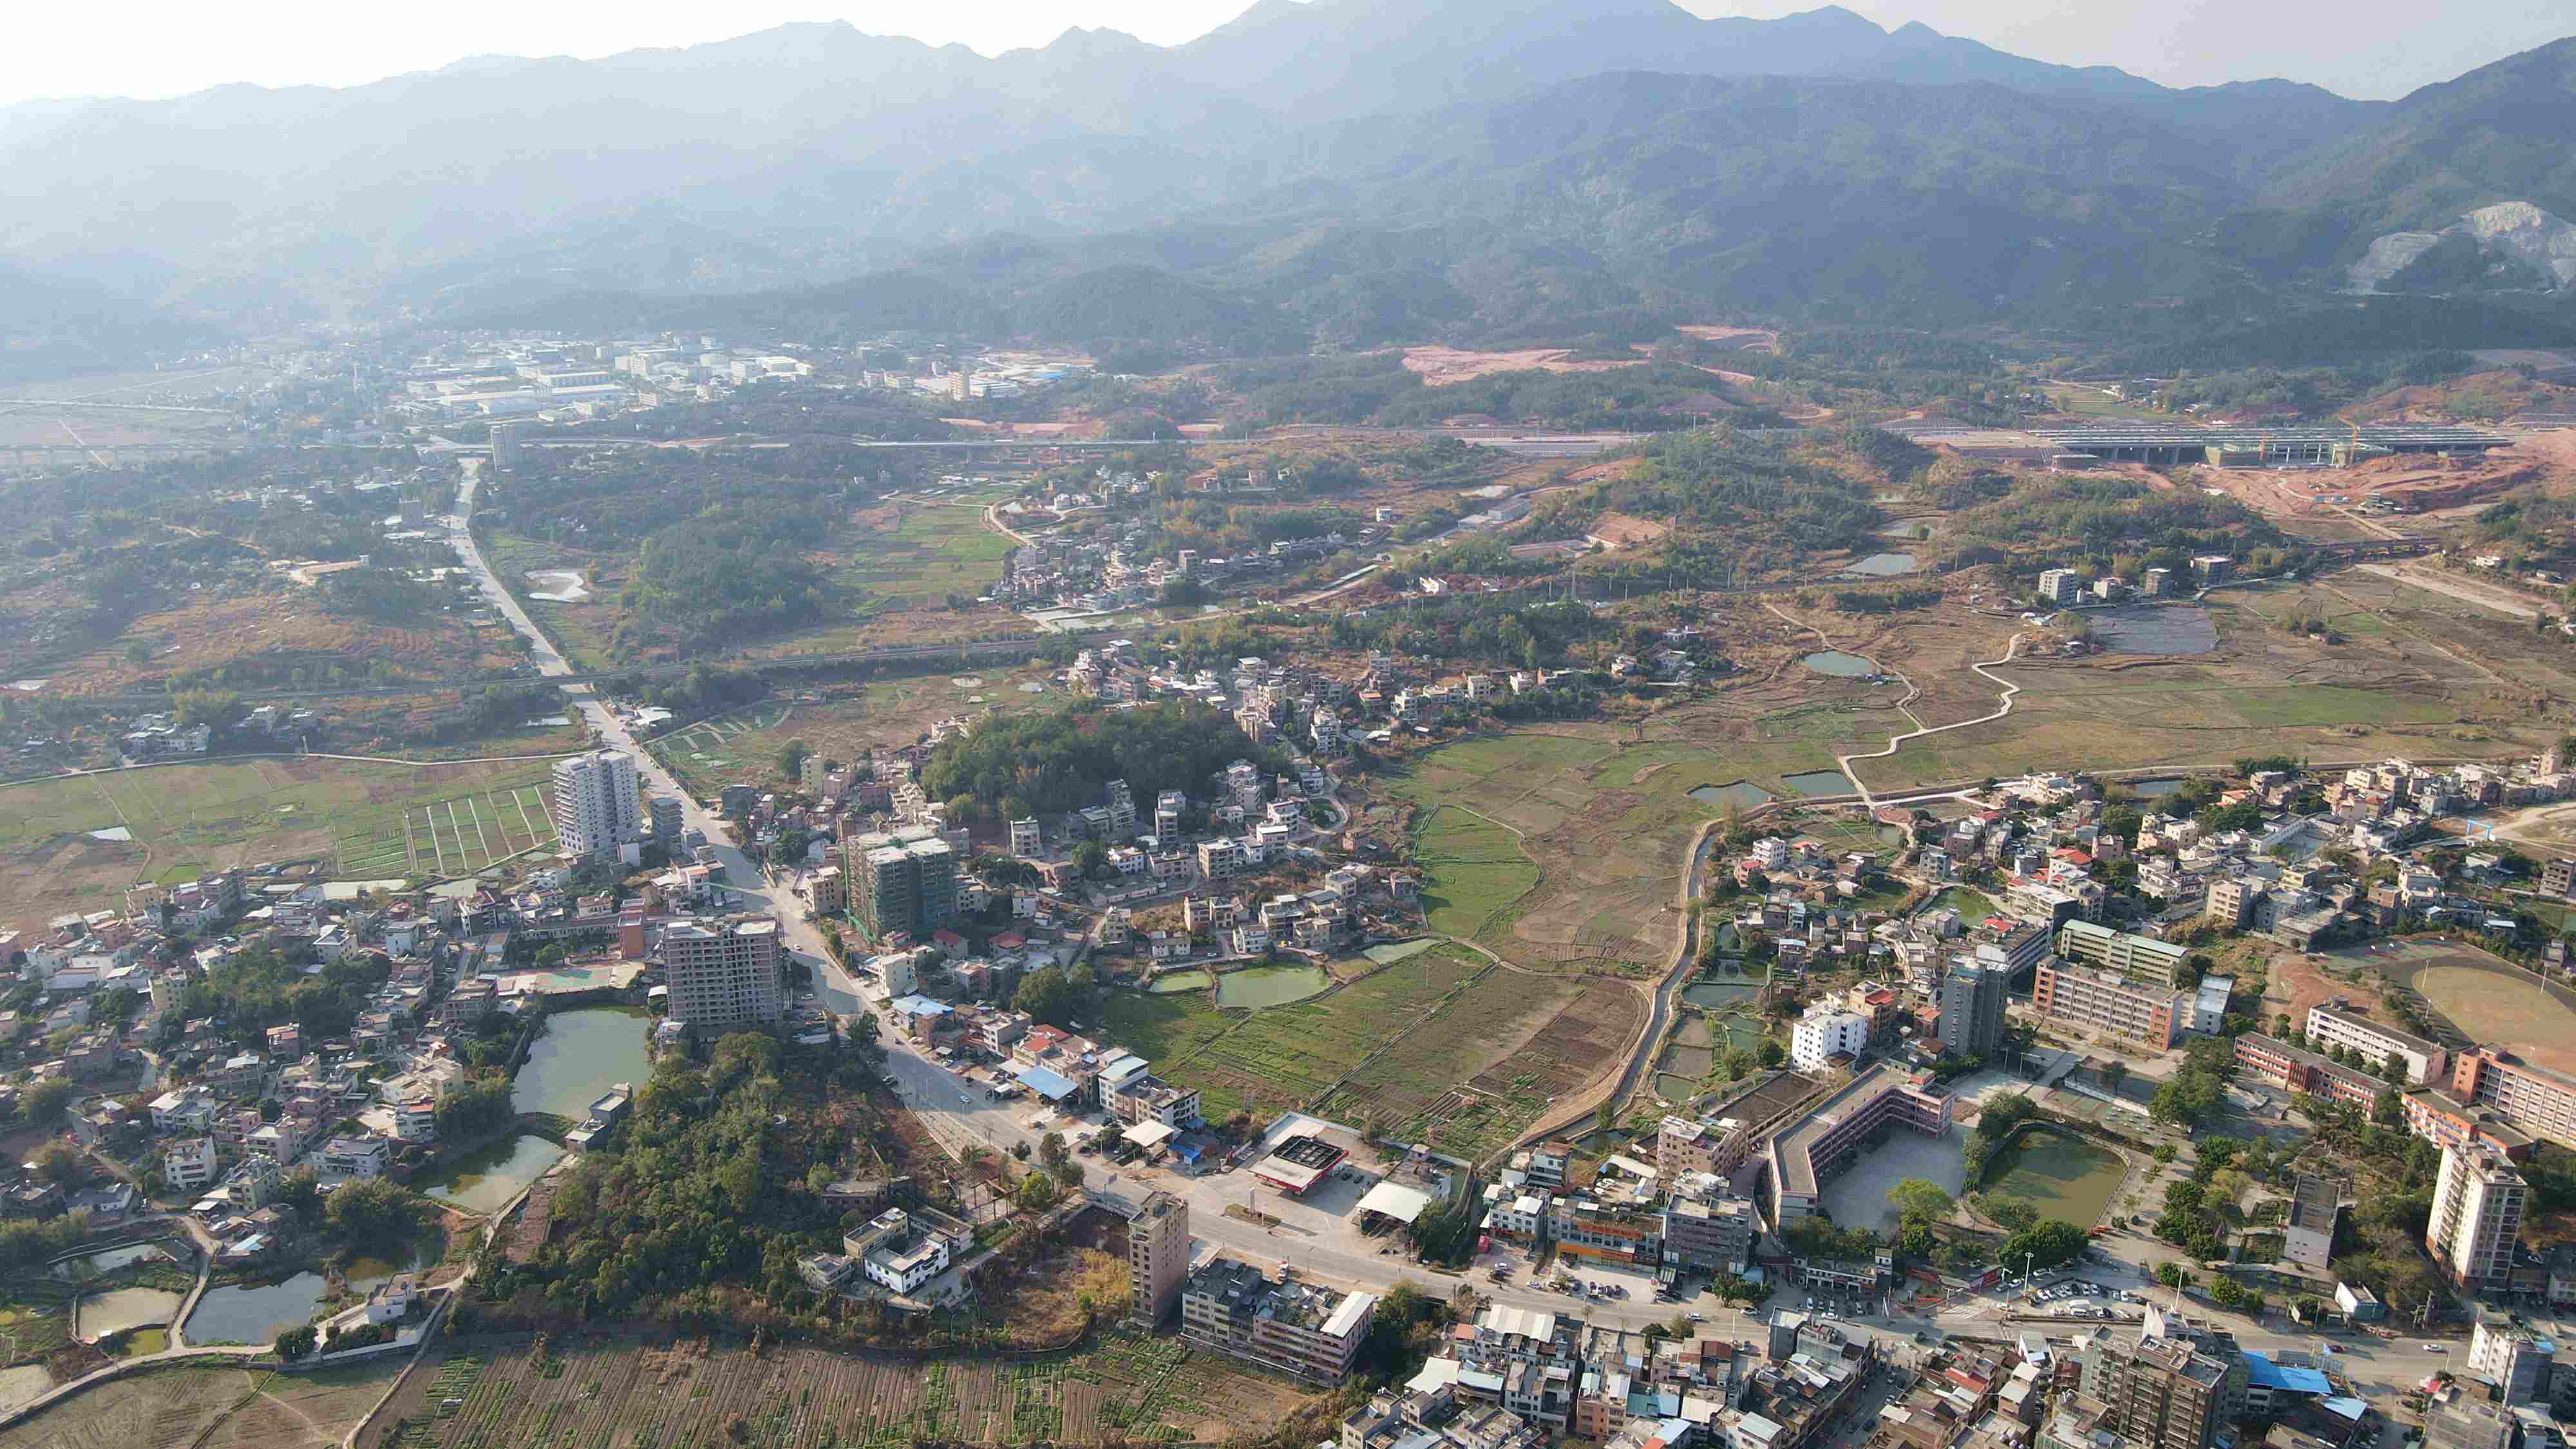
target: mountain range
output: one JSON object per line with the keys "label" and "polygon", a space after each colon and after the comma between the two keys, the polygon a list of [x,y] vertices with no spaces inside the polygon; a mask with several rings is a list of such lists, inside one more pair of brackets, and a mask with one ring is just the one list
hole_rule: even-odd
{"label": "mountain range", "polygon": [[[1700,19],[1662,0],[1262,0],[1232,22],[1175,48],[1092,29],[994,58],[831,24],[795,24],[705,46],[578,60],[483,58],[349,89],[227,86],[166,102],[55,102],[0,108],[0,277],[90,298],[130,343],[135,311],[244,329],[330,317],[678,316],[720,298],[736,315],[823,306],[857,329],[905,318],[1234,348],[1605,333],[1636,313],[2097,326],[2146,304],[2240,311],[2355,285],[2520,292],[2553,307],[2569,289],[2522,257],[2482,270],[2480,208],[2529,207],[2522,246],[2576,206],[2576,39],[2554,43],[2392,102],[2360,102],[2282,80],[2173,90],[2108,67],[2057,67],[1911,24],[1891,32],[1836,7],[1774,20]],[[2380,274],[2372,248],[2399,233],[2444,241],[2381,245],[2440,262]]]}

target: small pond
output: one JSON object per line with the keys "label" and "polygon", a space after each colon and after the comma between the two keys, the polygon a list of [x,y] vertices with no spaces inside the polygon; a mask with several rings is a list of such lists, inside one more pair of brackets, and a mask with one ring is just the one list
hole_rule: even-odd
{"label": "small pond", "polygon": [[2123,787],[2142,799],[2156,799],[2166,797],[2180,790],[2186,782],[2183,776],[2170,776],[2151,779],[2127,782]]}
{"label": "small pond", "polygon": [[2030,1201],[2044,1219],[2058,1219],[2089,1230],[2108,1211],[2127,1169],[2118,1154],[2077,1136],[2037,1128],[2027,1129],[1990,1157],[1986,1177],[1987,1191]]}
{"label": "small pond", "polygon": [[1207,989],[1213,978],[1206,970],[1181,970],[1161,974],[1153,978],[1149,989],[1152,994],[1175,994]]}
{"label": "small pond", "polygon": [[1689,798],[1722,809],[1732,806],[1749,810],[1767,803],[1775,798],[1771,793],[1747,781],[1740,780],[1721,785],[1702,785],[1688,791]]}
{"label": "small pond", "polygon": [[1800,661],[1808,668],[1817,672],[1837,677],[1857,678],[1871,675],[1877,672],[1876,666],[1868,659],[1837,650],[1826,650],[1806,654]]}
{"label": "small pond", "polygon": [[1845,569],[1843,573],[1867,576],[1890,576],[1917,572],[1920,566],[1915,555],[1907,552],[1882,552],[1862,559]]}
{"label": "small pond", "polygon": [[529,598],[550,602],[565,603],[583,602],[592,597],[580,572],[560,570],[528,571],[526,577],[529,583],[543,587],[529,590]]}
{"label": "small pond", "polygon": [[1703,980],[1684,986],[1681,995],[1684,1002],[1705,1008],[1716,1008],[1747,1000],[1757,994],[1760,988],[1759,983],[1736,980]]}
{"label": "small pond", "polygon": [[1672,1041],[1680,1046],[1708,1047],[1715,1038],[1716,1033],[1708,1017],[1696,1014],[1688,1014],[1675,1030]]}
{"label": "small pond", "polygon": [[78,1335],[87,1342],[125,1329],[168,1323],[184,1301],[184,1295],[166,1290],[146,1288],[124,1288],[83,1298],[79,1307]]}
{"label": "small pond", "polygon": [[436,1173],[412,1184],[421,1193],[471,1212],[487,1214],[498,1211],[563,1155],[564,1149],[543,1138],[527,1135],[497,1142],[444,1166]]}
{"label": "small pond", "polygon": [[1330,976],[1319,966],[1266,966],[1227,972],[1218,977],[1217,1004],[1222,1008],[1258,1010],[1294,1002],[1315,995],[1330,986]]}
{"label": "small pond", "polygon": [[365,1293],[403,1273],[416,1272],[431,1265],[431,1254],[424,1245],[416,1243],[406,1248],[388,1248],[385,1256],[362,1256],[348,1261],[342,1273],[344,1281],[354,1292]]}
{"label": "small pond", "polygon": [[1856,793],[1851,780],[1838,769],[1805,772],[1783,777],[1783,783],[1796,793],[1802,795],[1833,795]]}
{"label": "small pond", "polygon": [[592,1103],[621,1081],[639,1086],[649,1079],[653,1068],[645,1046],[645,1013],[638,1009],[619,1007],[585,1007],[550,1015],[513,1081],[512,1104],[515,1111],[548,1113],[579,1121],[587,1116]]}
{"label": "small pond", "polygon": [[165,1249],[154,1243],[137,1243],[103,1250],[80,1257],[64,1259],[52,1265],[49,1271],[53,1277],[68,1279],[77,1276],[99,1276],[139,1262],[159,1260],[168,1262],[172,1257]]}
{"label": "small pond", "polygon": [[211,1288],[203,1295],[183,1327],[187,1340],[194,1345],[228,1343],[268,1345],[278,1333],[310,1321],[326,1288],[319,1273],[304,1272],[275,1283]]}
{"label": "small pond", "polygon": [[1664,1072],[1686,1076],[1695,1081],[1706,1076],[1715,1063],[1715,1054],[1709,1049],[1704,1047],[1674,1046],[1668,1048],[1658,1068]]}
{"label": "small pond", "polygon": [[1653,1076],[1654,1090],[1670,1103],[1686,1103],[1699,1091],[1700,1078],[1659,1072]]}
{"label": "small pond", "polygon": [[2213,617],[2206,609],[2188,605],[2132,606],[2094,612],[2088,616],[2096,637],[2108,651],[2161,655],[2197,655],[2213,651],[2218,641]]}

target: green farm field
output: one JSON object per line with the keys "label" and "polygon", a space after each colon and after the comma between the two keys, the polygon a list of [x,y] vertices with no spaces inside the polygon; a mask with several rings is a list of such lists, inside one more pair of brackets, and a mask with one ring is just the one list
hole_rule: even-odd
{"label": "green farm field", "polygon": [[863,528],[848,549],[852,560],[838,572],[841,580],[864,591],[870,608],[907,610],[941,605],[950,593],[972,597],[987,592],[999,581],[1002,562],[1016,544],[985,526],[979,507],[952,505],[906,505],[891,527]]}
{"label": "green farm field", "polygon": [[1372,1052],[1433,1012],[1447,998],[1490,966],[1483,958],[1455,945],[1443,945],[1408,958],[1330,993],[1301,1002],[1249,1013],[1216,1009],[1204,992],[1163,995],[1126,991],[1112,996],[1103,1012],[1108,1035],[1121,1046],[1149,1058],[1166,1079],[1201,1089],[1205,1115],[1220,1121],[1243,1109],[1264,1116],[1309,1106]]}
{"label": "green farm field", "polygon": [[[0,899],[24,921],[114,905],[122,889],[138,882],[169,883],[238,864],[321,856],[333,874],[365,878],[416,876],[471,872],[503,856],[553,839],[538,787],[550,768],[545,760],[484,764],[384,764],[308,758],[209,762],[33,782],[0,789]],[[97,839],[91,833],[122,829],[131,840]]]}
{"label": "green farm field", "polygon": [[1477,736],[1425,753],[1389,783],[1390,794],[1414,807],[1416,861],[1427,877],[1425,892],[1432,930],[1470,938],[1531,969],[1651,974],[1665,964],[1679,923],[1676,899],[1689,841],[1724,808],[1689,795],[1694,788],[1745,781],[1779,797],[1789,794],[1783,776],[1831,766],[1836,750],[1853,748],[1870,730],[1907,728],[1902,716],[1867,703],[1816,703],[1744,719],[1685,709],[1659,718],[1651,728],[1661,737],[1639,740],[1600,726],[1558,726]]}
{"label": "green farm field", "polygon": [[2264,684],[2242,680],[2228,671],[2188,668],[2154,672],[2003,671],[2026,685],[2012,716],[1906,742],[1897,757],[1855,760],[1855,772],[1873,789],[2025,773],[2035,767],[2066,769],[2206,765],[2249,754],[2284,751],[2326,758],[2367,758],[2384,755],[2505,753],[2516,737],[2502,720],[2488,724],[2482,699],[2453,696],[2438,688],[2377,689],[2339,683]]}
{"label": "green farm field", "polygon": [[1452,804],[1436,807],[1415,836],[1416,861],[1429,874],[1431,885],[1422,895],[1430,930],[1446,935],[1473,939],[1495,915],[1537,885],[1540,867],[1523,851],[1513,831]]}

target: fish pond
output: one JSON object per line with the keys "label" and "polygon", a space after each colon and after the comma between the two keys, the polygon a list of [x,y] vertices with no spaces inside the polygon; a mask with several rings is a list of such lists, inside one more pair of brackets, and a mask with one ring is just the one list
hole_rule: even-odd
{"label": "fish pond", "polygon": [[2043,1220],[2056,1219],[2088,1229],[2097,1224],[2109,1209],[2127,1171],[2120,1155],[2081,1137],[2043,1128],[2028,1128],[1992,1154],[1987,1163],[1986,1191],[2033,1203]]}
{"label": "fish pond", "polygon": [[1328,973],[1316,966],[1265,966],[1227,972],[1218,977],[1217,1003],[1220,1008],[1258,1010],[1302,1000],[1326,989],[1331,984]]}
{"label": "fish pond", "polygon": [[651,1063],[645,1047],[645,1013],[637,1009],[618,1007],[585,1007],[550,1015],[513,1081],[512,1104],[516,1112],[553,1114],[578,1122],[587,1117],[592,1103],[621,1081],[640,1087],[651,1076]]}
{"label": "fish pond", "polygon": [[414,1184],[424,1195],[473,1213],[490,1214],[507,1205],[520,1191],[536,1181],[565,1151],[545,1138],[527,1135],[504,1139],[443,1166],[438,1172]]}
{"label": "fish pond", "polygon": [[326,1288],[322,1275],[306,1271],[275,1283],[230,1285],[207,1290],[183,1326],[188,1343],[198,1345],[227,1343],[267,1345],[282,1331],[301,1326],[312,1318]]}

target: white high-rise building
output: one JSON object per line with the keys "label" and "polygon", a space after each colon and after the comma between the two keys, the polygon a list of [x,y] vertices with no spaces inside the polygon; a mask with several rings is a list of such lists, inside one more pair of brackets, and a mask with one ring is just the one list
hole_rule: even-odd
{"label": "white high-rise building", "polygon": [[2509,1276],[2529,1187],[2509,1161],[2482,1143],[2469,1142],[2444,1148],[2425,1241],[2428,1251],[2457,1285],[2473,1290],[2498,1285]]}
{"label": "white high-rise building", "polygon": [[783,1017],[785,1005],[777,921],[766,916],[674,925],[663,934],[662,949],[668,980],[668,1020],[682,1021],[703,1035],[774,1024]]}
{"label": "white high-rise building", "polygon": [[553,768],[552,816],[563,852],[578,857],[606,854],[643,837],[643,820],[637,770],[631,756],[619,751],[604,750],[560,760]]}
{"label": "white high-rise building", "polygon": [[1796,1022],[1793,1028],[1790,1057],[1800,1068],[1819,1069],[1835,1056],[1857,1057],[1869,1040],[1868,1020],[1854,1012],[1829,1010],[1820,1007],[1811,1009]]}

